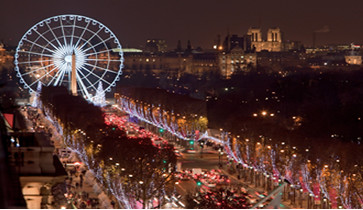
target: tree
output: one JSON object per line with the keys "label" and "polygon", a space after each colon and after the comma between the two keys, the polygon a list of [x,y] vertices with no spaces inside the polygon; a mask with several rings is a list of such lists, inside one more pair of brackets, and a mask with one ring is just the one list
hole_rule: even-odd
{"label": "tree", "polygon": [[101,80],[98,84],[98,88],[97,89],[95,97],[94,95],[94,100],[93,102],[96,106],[103,107],[107,104],[106,103],[105,93],[103,89],[102,83]]}

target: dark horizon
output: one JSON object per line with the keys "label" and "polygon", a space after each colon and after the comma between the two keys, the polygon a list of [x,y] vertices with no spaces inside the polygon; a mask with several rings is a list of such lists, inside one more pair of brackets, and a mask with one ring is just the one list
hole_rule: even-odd
{"label": "dark horizon", "polygon": [[40,21],[49,17],[64,14],[75,14],[87,16],[96,19],[111,29],[119,39],[123,47],[139,47],[145,44],[146,39],[155,38],[166,39],[169,49],[175,49],[178,40],[182,40],[182,46],[186,48],[187,40],[191,40],[193,47],[211,48],[218,34],[223,38],[227,35],[227,30],[232,34],[244,35],[249,27],[261,27],[264,35],[269,27],[280,27],[284,34],[284,40],[300,41],[306,46],[312,46],[312,32],[328,26],[329,32],[316,34],[316,45],[331,44],[363,44],[363,1],[355,0],[340,1],[336,0],[326,1],[307,0],[299,2],[284,0],[269,1],[261,0],[246,3],[238,0],[220,1],[213,0],[209,1],[204,0],[196,1],[188,0],[180,2],[161,0],[156,1],[126,0],[122,1],[116,0],[97,1],[93,0],[80,0],[74,2],[70,0],[58,1],[3,1],[0,26],[2,30],[0,40],[7,44],[15,46],[26,31]]}

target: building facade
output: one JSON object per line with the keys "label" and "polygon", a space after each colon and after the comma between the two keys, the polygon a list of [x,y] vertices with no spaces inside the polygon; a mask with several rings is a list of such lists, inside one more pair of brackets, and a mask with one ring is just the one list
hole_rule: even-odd
{"label": "building facade", "polygon": [[0,43],[0,65],[7,63],[12,62],[13,58],[13,56],[9,53],[10,52],[6,50],[3,44]]}
{"label": "building facade", "polygon": [[256,53],[246,53],[243,49],[239,47],[234,48],[228,52],[224,52],[219,54],[219,66],[220,72],[222,76],[228,79],[229,78],[235,73],[243,71],[248,71],[252,67],[256,67],[257,63],[257,58]]}
{"label": "building facade", "polygon": [[167,45],[165,40],[163,39],[148,39],[146,42],[145,48],[145,52],[154,53],[162,52],[166,52],[167,50]]}
{"label": "building facade", "polygon": [[280,29],[281,28],[275,27],[277,28],[269,28],[267,32],[267,39],[264,39],[260,28],[249,28],[246,35],[250,36],[251,42],[251,49],[256,52],[266,51],[273,52],[279,52],[284,51],[284,45],[282,37],[282,33]]}

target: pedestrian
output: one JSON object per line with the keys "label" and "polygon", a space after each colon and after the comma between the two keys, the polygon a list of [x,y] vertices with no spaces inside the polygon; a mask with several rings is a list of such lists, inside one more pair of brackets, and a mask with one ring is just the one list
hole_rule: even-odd
{"label": "pedestrian", "polygon": [[83,176],[84,175],[80,174],[80,183],[83,184]]}
{"label": "pedestrian", "polygon": [[95,205],[96,205],[94,200],[92,198],[91,203],[91,208],[94,209],[95,209]]}
{"label": "pedestrian", "polygon": [[77,183],[76,181],[76,189],[78,189],[79,185],[78,181]]}

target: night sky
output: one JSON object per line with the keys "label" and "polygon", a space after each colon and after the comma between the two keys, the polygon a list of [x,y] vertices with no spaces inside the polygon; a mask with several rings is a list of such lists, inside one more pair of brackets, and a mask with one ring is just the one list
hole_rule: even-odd
{"label": "night sky", "polygon": [[149,38],[159,38],[166,39],[170,49],[176,48],[177,40],[181,40],[184,48],[188,39],[190,39],[193,47],[211,48],[217,34],[226,35],[228,28],[231,34],[243,35],[250,26],[261,26],[265,34],[268,27],[278,26],[283,30],[285,39],[302,41],[306,45],[312,45],[312,32],[328,25],[331,31],[327,33],[318,33],[317,38],[317,44],[350,43],[363,44],[363,0],[248,0],[182,0],[76,0],[1,0],[0,25],[0,40],[11,45],[16,45],[23,34],[32,26],[43,19],[60,14],[77,14],[94,18],[107,26],[115,33],[123,47],[140,47]]}

